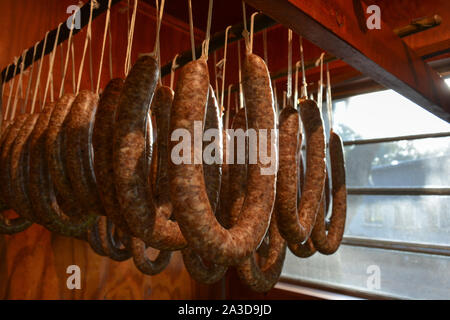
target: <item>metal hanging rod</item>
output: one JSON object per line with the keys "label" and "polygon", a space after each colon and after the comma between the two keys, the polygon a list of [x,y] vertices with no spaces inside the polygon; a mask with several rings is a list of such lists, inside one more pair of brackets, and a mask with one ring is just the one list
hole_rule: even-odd
{"label": "metal hanging rod", "polygon": [[[27,69],[34,62],[39,60],[42,54],[44,44],[44,40],[41,40],[36,49],[36,56],[33,62],[33,56],[34,46],[28,49],[25,57],[24,70],[21,69],[22,57],[19,58],[17,62],[17,69],[16,76]],[[75,28],[73,31],[73,35],[77,34],[88,24],[90,13],[91,0],[84,5],[80,10],[80,29]],[[2,81],[4,84],[13,78],[16,64],[12,63],[9,67],[4,68],[1,73]],[[45,55],[50,54],[53,49],[56,39],[57,29],[50,31],[48,35],[47,44],[45,50]],[[96,0],[98,5],[93,12],[93,19],[96,18],[107,10],[108,6],[108,0]],[[58,41],[58,45],[67,40],[69,36],[70,30],[67,26],[66,22],[63,22],[63,26],[61,27]],[[111,7],[122,1],[123,0],[112,0]],[[7,68],[9,70],[7,75],[6,72]]]}
{"label": "metal hanging rod", "polygon": [[417,140],[433,138],[437,138],[450,137],[450,132],[437,132],[439,133],[434,133],[422,134],[402,136],[392,137],[381,138],[369,139],[364,139],[349,141],[344,141],[343,144],[344,146],[361,145],[393,142],[411,140]]}
{"label": "metal hanging rod", "polygon": [[441,187],[435,188],[427,187],[419,188],[409,187],[403,188],[389,187],[385,188],[373,187],[369,187],[367,188],[348,188],[346,192],[350,195],[361,195],[384,196],[450,196],[450,188]]}
{"label": "metal hanging rod", "polygon": [[403,241],[386,240],[372,239],[360,237],[356,237],[344,236],[342,243],[343,245],[364,247],[368,248],[372,248],[388,250],[400,251],[412,253],[428,254],[435,255],[446,256],[450,256],[450,247],[446,245],[433,244],[419,243],[415,243]]}

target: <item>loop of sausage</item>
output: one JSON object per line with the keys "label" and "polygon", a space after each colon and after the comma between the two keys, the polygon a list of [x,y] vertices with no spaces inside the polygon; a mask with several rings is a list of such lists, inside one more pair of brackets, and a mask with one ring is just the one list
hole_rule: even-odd
{"label": "loop of sausage", "polygon": [[[317,251],[312,241],[311,237],[309,237],[306,242],[302,244],[296,243],[288,243],[288,246],[291,252],[296,256],[302,258],[306,258],[310,257],[316,253]],[[301,153],[301,148],[299,148],[300,152],[299,153],[299,171],[298,195],[298,199],[300,199],[301,193],[303,189],[304,185],[304,166],[303,157]],[[314,233],[314,227],[312,231]],[[317,224],[317,217],[316,222]],[[300,145],[301,147],[301,142]]]}
{"label": "loop of sausage", "polygon": [[87,230],[86,235],[87,241],[89,244],[92,250],[97,254],[105,257],[109,256],[102,245],[102,243],[100,237],[98,223],[102,217],[98,217],[98,218],[94,224]]}
{"label": "loop of sausage", "polygon": [[[257,251],[259,257],[265,259],[261,268],[256,259],[255,253],[242,263],[236,267],[240,280],[256,292],[267,292],[275,285],[278,280],[281,273],[284,262],[286,251],[286,242],[280,235],[277,224],[277,215],[274,210],[271,221],[268,233],[260,245]],[[247,192],[247,181],[248,149],[246,149],[245,164],[237,164],[234,162],[230,166],[229,172],[231,180],[233,184],[230,189],[231,193],[230,197],[232,198],[230,216],[234,224],[238,221]],[[247,122],[245,108],[243,108],[235,116],[232,127],[235,130],[241,129],[246,130],[247,126]],[[246,140],[246,146],[250,143]]]}
{"label": "loop of sausage", "polygon": [[[32,133],[30,140],[30,151],[31,159],[29,175],[29,187],[30,199],[37,216],[39,220],[44,226],[52,231],[57,232],[63,235],[77,237],[83,237],[87,230],[96,221],[96,217],[92,215],[82,215],[78,206],[68,199],[67,204],[59,201],[51,179],[45,149],[50,120],[57,104],[50,103],[46,105],[41,113]],[[68,212],[72,213],[69,216]]]}
{"label": "loop of sausage", "polygon": [[208,285],[213,284],[217,282],[223,278],[229,268],[226,266],[210,263],[206,263],[194,250],[188,247],[184,249],[183,248],[182,253],[183,261],[186,269],[192,278],[201,283]]}
{"label": "loop of sausage", "polygon": [[94,152],[94,164],[95,174],[97,181],[97,187],[106,215],[111,219],[115,226],[119,227],[122,231],[128,234],[131,232],[126,221],[121,214],[114,184],[113,157],[113,148],[114,126],[116,110],[119,102],[119,99],[124,83],[123,79],[114,79],[110,81],[101,95],[96,114],[92,140]]}
{"label": "loop of sausage", "polygon": [[299,119],[297,111],[292,108],[285,108],[280,116],[280,162],[277,185],[277,209],[280,216],[278,220],[280,232],[289,243],[301,243],[308,239],[314,226],[324,189],[326,175],[325,148],[325,138],[321,113],[315,102],[311,100],[306,100],[300,103],[300,112],[305,132],[306,144],[306,164],[305,184],[303,188],[299,206],[297,206],[297,172],[298,164],[297,157],[299,145]]}
{"label": "loop of sausage", "polygon": [[31,203],[28,190],[30,157],[29,152],[29,139],[39,116],[38,114],[33,114],[28,117],[21,129],[12,147],[10,164],[11,172],[10,170],[11,182],[12,206],[17,213],[28,220],[34,222],[38,222]]}
{"label": "loop of sausage", "polygon": [[[11,196],[12,198],[11,189],[10,162],[9,159],[11,148],[17,136],[28,117],[29,116],[24,114],[17,117],[15,121],[11,126],[3,140],[0,157],[0,179],[2,182],[0,185],[0,198],[6,208],[11,208]],[[0,215],[0,233],[5,234],[14,234],[23,231],[32,225],[32,222],[20,216],[18,218],[10,219],[1,214]]]}
{"label": "loop of sausage", "polygon": [[121,247],[121,243],[115,240],[113,234],[113,230],[115,227],[112,221],[107,217],[102,217],[99,218],[96,226],[100,243],[102,247],[104,253],[110,258],[115,261],[121,262],[129,259],[132,255],[131,250],[125,246],[124,248]]}
{"label": "loop of sausage", "polygon": [[342,240],[345,227],[347,199],[345,172],[345,164],[343,146],[340,136],[331,130],[329,145],[331,163],[332,185],[332,215],[330,221],[328,234],[326,231],[325,216],[318,217],[317,232],[313,232],[311,239],[312,238],[314,245],[320,253],[330,255],[336,252],[339,247]]}
{"label": "loop of sausage", "polygon": [[158,274],[164,270],[170,262],[172,251],[160,251],[156,259],[152,262],[147,256],[146,251],[146,247],[145,242],[138,238],[134,238],[131,240],[131,244],[133,255],[133,259],[136,266],[141,272],[147,275],[154,275]]}
{"label": "loop of sausage", "polygon": [[253,290],[260,293],[269,292],[277,282],[281,274],[286,254],[286,242],[280,234],[278,228],[277,221],[278,215],[275,209],[269,229],[269,235],[268,256],[261,267],[256,260],[255,254],[237,267],[238,274],[241,280]]}
{"label": "loop of sausage", "polygon": [[219,107],[215,95],[214,90],[210,84],[209,89],[209,94],[204,123],[204,133],[208,132],[209,129],[216,131],[220,134],[219,139],[212,142],[208,141],[203,141],[203,151],[211,154],[208,150],[208,148],[213,146],[216,152],[220,154],[214,154],[215,159],[219,159],[212,164],[204,163],[203,167],[204,178],[206,182],[208,198],[213,212],[216,212],[219,200],[221,181],[222,174],[223,152],[222,124]]}
{"label": "loop of sausage", "polygon": [[315,224],[310,236],[305,243],[301,244],[302,243],[288,243],[288,246],[291,252],[296,256],[302,258],[306,258],[310,257],[316,253],[317,251],[313,238],[318,236],[322,231],[324,227],[325,221],[324,215],[325,217],[326,198],[324,194],[321,201]]}
{"label": "loop of sausage", "polygon": [[[185,164],[175,165],[171,160],[170,165],[170,184],[171,198],[174,204],[176,218],[184,235],[192,248],[203,258],[213,263],[224,265],[237,265],[251,255],[264,237],[268,228],[274,202],[276,174],[268,175],[261,174],[261,169],[265,167],[259,160],[257,164],[249,165],[249,190],[248,197],[244,204],[241,216],[236,224],[231,229],[227,230],[220,225],[215,217],[208,200],[203,175],[202,164]],[[185,65],[179,75],[175,97],[171,115],[171,132],[177,129],[185,129],[194,138],[194,121],[203,122],[208,93],[209,83],[208,67],[204,58]],[[263,60],[255,55],[247,55],[244,67],[244,90],[250,121],[250,127],[256,129],[275,129],[275,119],[271,86],[268,70]],[[191,142],[191,159],[195,152]],[[171,142],[171,150],[176,144]]]}
{"label": "loop of sausage", "polygon": [[[66,123],[66,118],[70,111],[72,104],[75,99],[75,95],[68,93],[61,97],[56,104],[50,118],[46,135],[45,147],[48,166],[51,176],[52,181],[57,191],[64,200],[74,199],[74,193],[68,175],[65,161],[67,153],[65,148],[66,146],[66,139],[63,129]],[[68,212],[66,213],[70,215],[72,213]]]}
{"label": "loop of sausage", "polygon": [[[125,218],[133,234],[143,240],[145,244],[159,250],[178,250],[184,248],[187,244],[181,233],[177,223],[168,219],[164,212],[165,208],[155,205],[153,197],[149,196],[149,179],[146,156],[149,147],[146,142],[147,134],[151,135],[152,126],[148,119],[149,108],[156,86],[159,72],[158,63],[154,57],[146,55],[139,58],[131,70],[126,80],[120,97],[114,131],[113,161],[115,185],[122,214]],[[150,133],[146,133],[148,126]]]}
{"label": "loop of sausage", "polygon": [[[196,281],[205,284],[212,284],[222,279],[228,270],[227,266],[220,265],[206,262],[193,250],[189,247],[182,250],[183,261],[188,272]],[[223,138],[221,135],[218,141],[213,142],[216,151],[221,152],[218,156],[220,163],[204,164],[204,177],[207,188],[208,198],[213,211],[216,212],[218,203],[222,179],[223,145]],[[220,113],[216,98],[212,86],[209,86],[209,95],[204,126],[205,132],[209,129],[215,129],[222,134],[222,129]],[[208,143],[203,142],[203,151],[208,145]]]}
{"label": "loop of sausage", "polygon": [[104,210],[99,197],[93,164],[92,139],[93,124],[98,103],[98,95],[88,90],[82,90],[73,102],[69,113],[66,119],[63,136],[65,137],[66,163],[67,173],[73,192],[73,198],[78,200],[83,208],[87,211],[99,215],[104,215]]}
{"label": "loop of sausage", "polygon": [[174,95],[173,91],[169,87],[163,86],[158,86],[153,99],[151,109],[156,119],[156,141],[154,144],[154,151],[152,163],[152,176],[154,176],[154,180],[151,185],[155,186],[152,191],[157,205],[161,205],[163,204],[171,206],[170,195],[168,191],[169,187],[168,168],[168,144],[169,136],[170,114],[170,110],[172,106]]}

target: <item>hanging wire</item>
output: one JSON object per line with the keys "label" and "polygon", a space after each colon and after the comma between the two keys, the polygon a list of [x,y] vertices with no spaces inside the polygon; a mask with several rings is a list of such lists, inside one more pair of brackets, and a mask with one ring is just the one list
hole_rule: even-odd
{"label": "hanging wire", "polygon": [[106,17],[104,33],[102,47],[101,56],[99,66],[98,76],[96,90],[96,94],[99,94],[102,69],[103,65],[105,46],[106,48],[106,43],[108,31],[108,29],[110,25],[110,16],[111,12],[110,12],[112,0],[108,0],[108,7]]}

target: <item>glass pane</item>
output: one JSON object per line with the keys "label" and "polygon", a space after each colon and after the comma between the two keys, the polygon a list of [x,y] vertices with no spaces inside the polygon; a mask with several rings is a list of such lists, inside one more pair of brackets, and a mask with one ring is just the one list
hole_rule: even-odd
{"label": "glass pane", "polygon": [[450,257],[407,253],[395,251],[348,246],[342,245],[338,252],[331,256],[326,256],[319,254],[307,259],[300,259],[288,252],[283,272],[283,276],[290,278],[311,281],[324,285],[331,285],[349,289],[357,289],[365,292],[405,298],[422,299],[450,299],[450,279],[449,275],[450,265]]}
{"label": "glass pane", "polygon": [[426,243],[446,245],[450,245],[450,196],[360,196],[352,195],[348,197],[348,207],[345,236],[364,237],[374,239],[396,240],[400,241]]}
{"label": "glass pane", "polygon": [[349,187],[367,186],[380,187],[428,187],[432,186],[445,187],[450,186],[450,137],[434,138],[426,139],[362,145],[346,146],[345,153],[347,169],[347,182]]}
{"label": "glass pane", "polygon": [[[444,132],[450,131],[450,124],[438,118],[424,109],[392,90],[386,90],[378,92],[360,95],[346,99],[338,100],[334,102],[334,126],[337,132],[340,133],[344,140],[366,139],[417,134]],[[326,118],[326,112],[324,112],[324,118]]]}

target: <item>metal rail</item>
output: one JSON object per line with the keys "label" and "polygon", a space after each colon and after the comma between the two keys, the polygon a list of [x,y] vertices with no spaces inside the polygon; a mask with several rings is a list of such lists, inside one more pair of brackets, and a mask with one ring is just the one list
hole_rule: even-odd
{"label": "metal rail", "polygon": [[368,139],[362,139],[350,141],[345,141],[343,142],[344,146],[345,146],[372,144],[401,141],[412,140],[418,140],[422,139],[435,138],[450,137],[450,132],[440,132],[438,133],[433,133],[423,134],[411,135],[391,137],[382,138]]}
{"label": "metal rail", "polygon": [[392,187],[384,188],[371,187],[367,188],[348,188],[346,192],[350,195],[363,195],[386,196],[450,196],[450,188],[426,188],[398,188]]}
{"label": "metal rail", "polygon": [[370,238],[358,237],[344,236],[342,243],[343,245],[363,247],[399,251],[413,253],[427,254],[431,255],[450,256],[450,246],[434,244],[420,243],[408,242],[402,241],[384,240],[368,239]]}

